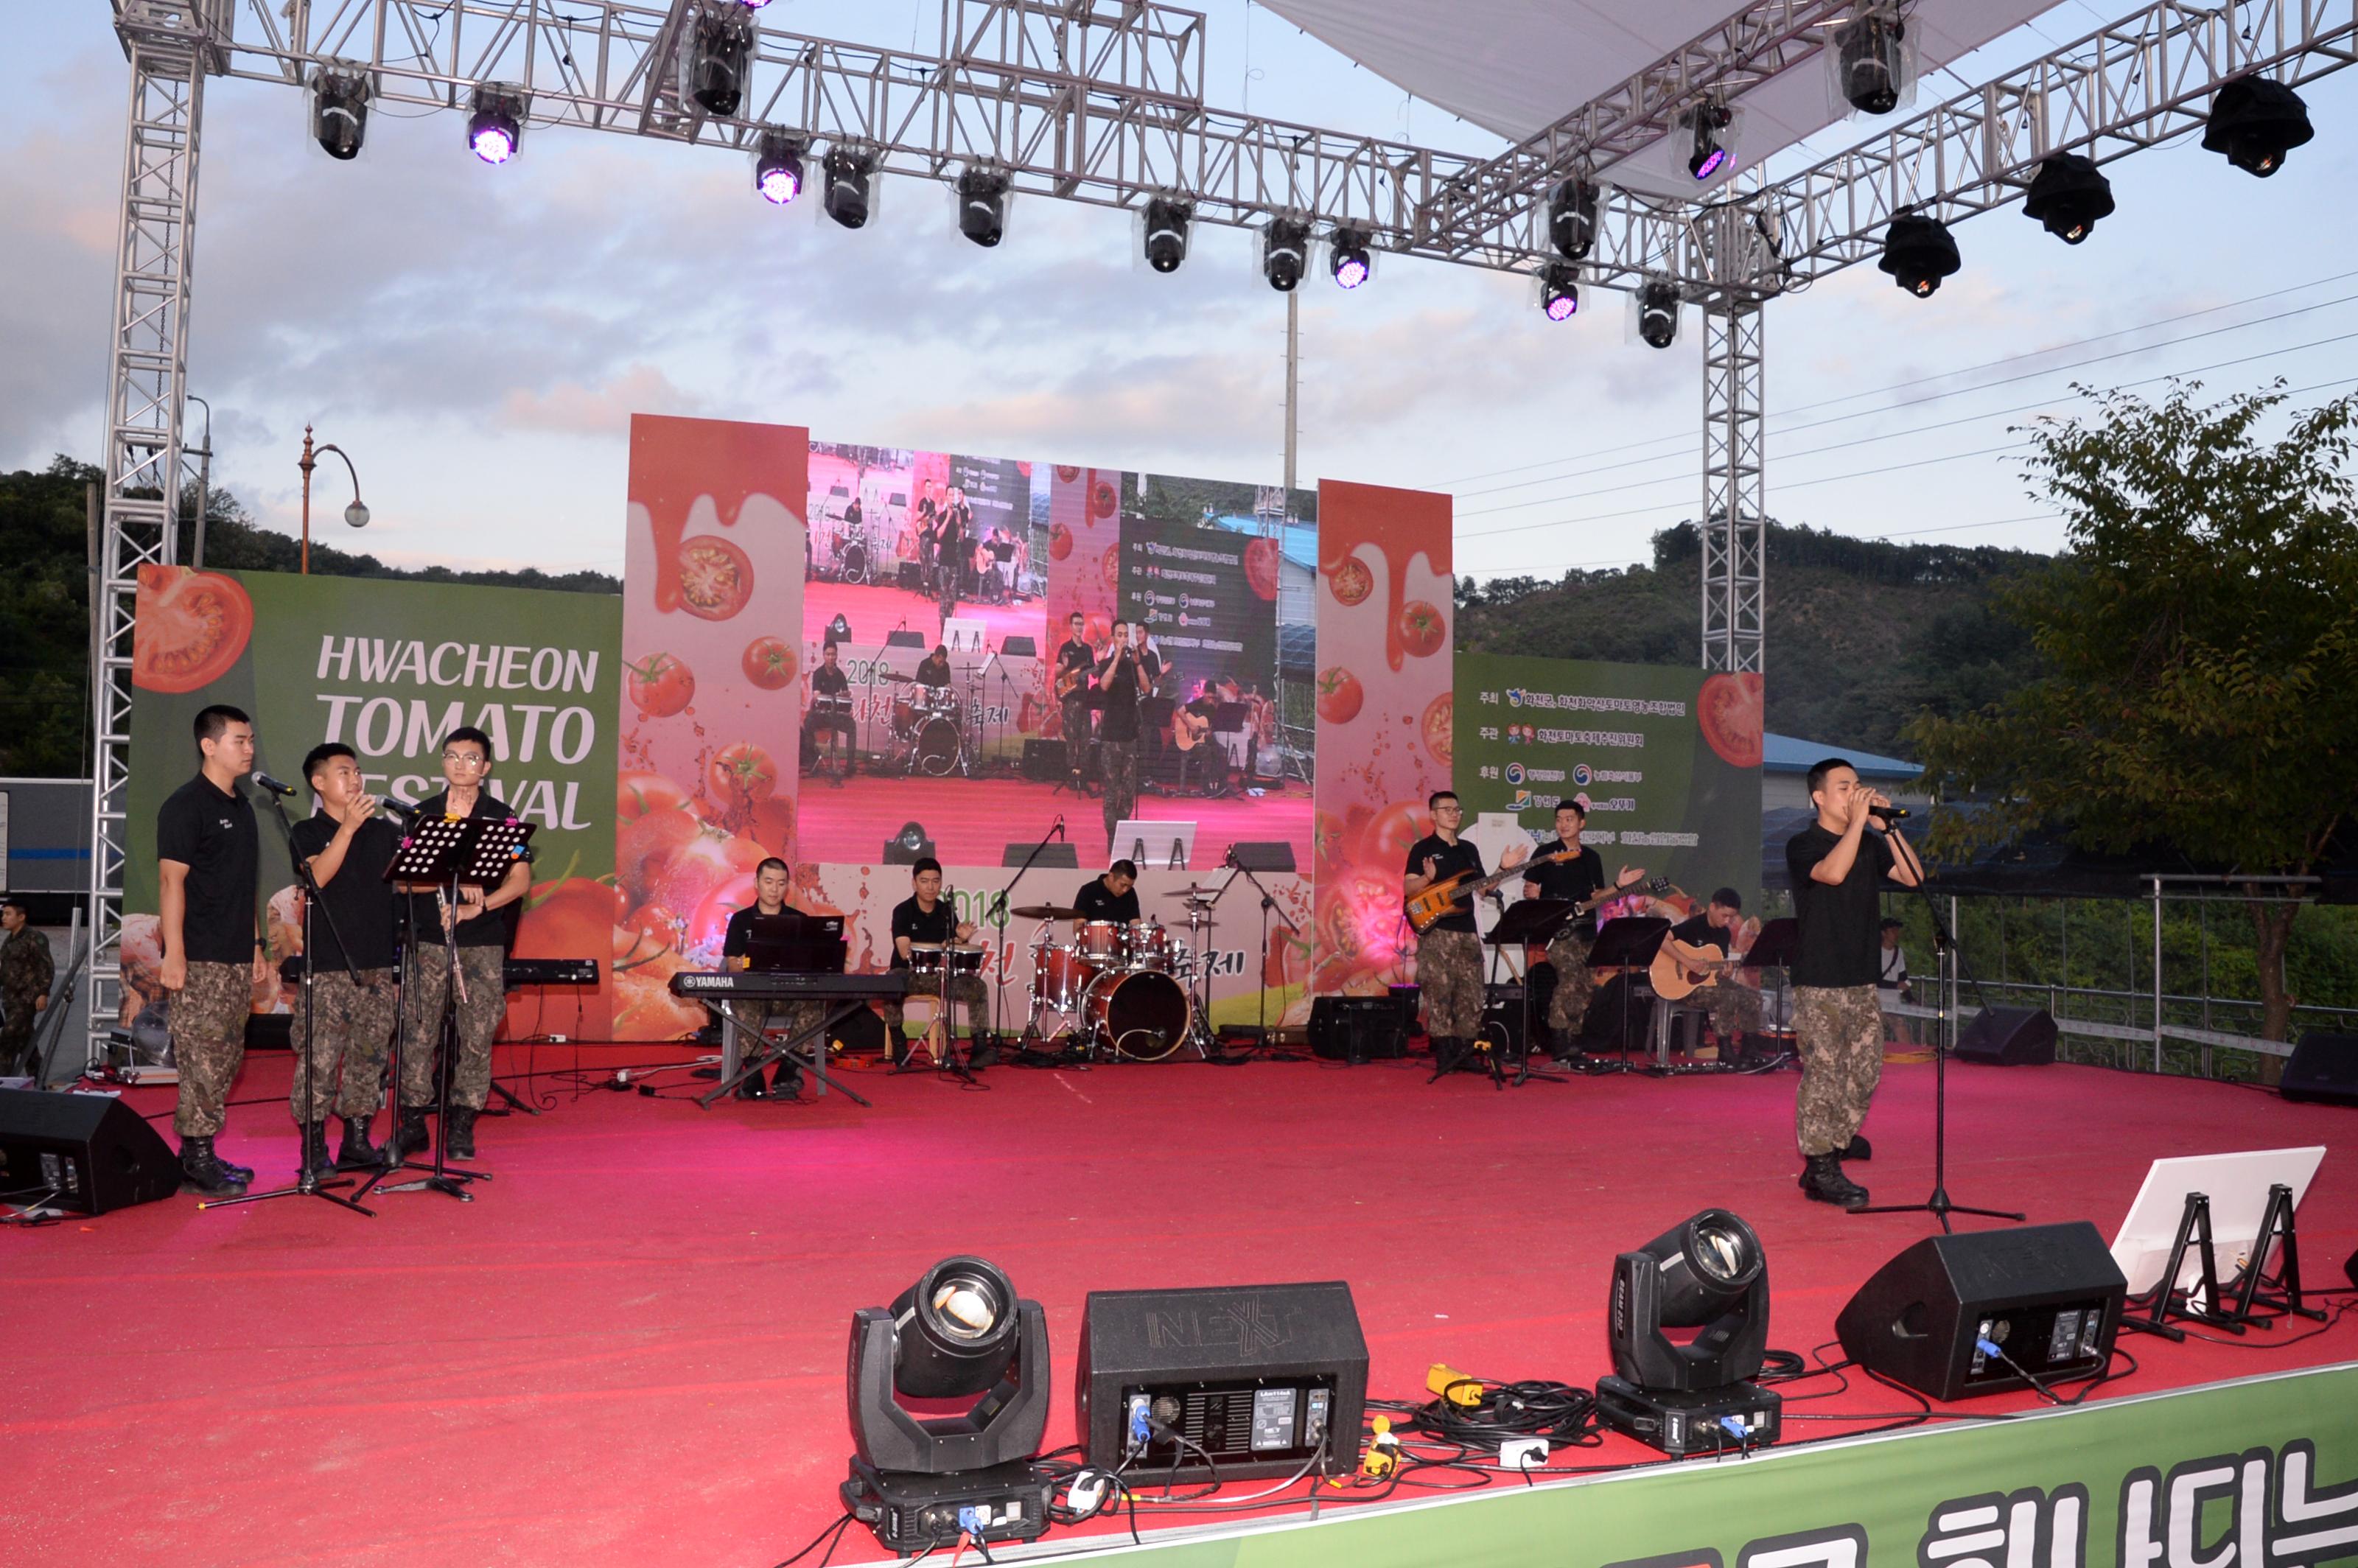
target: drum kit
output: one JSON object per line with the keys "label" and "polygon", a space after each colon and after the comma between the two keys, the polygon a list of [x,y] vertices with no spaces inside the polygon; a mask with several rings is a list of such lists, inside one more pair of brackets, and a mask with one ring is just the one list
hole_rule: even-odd
{"label": "drum kit", "polygon": [[895,684],[903,687],[892,697],[891,733],[894,745],[906,749],[911,770],[936,777],[968,773],[969,766],[963,704],[956,692],[947,687],[926,686],[893,676]]}
{"label": "drum kit", "polygon": [[833,557],[832,571],[822,571],[822,577],[847,583],[859,584],[869,581],[870,550],[865,529],[838,531],[832,540],[831,546]]}
{"label": "drum kit", "polygon": [[[1033,978],[1025,1035],[1048,1044],[1069,1035],[1072,1047],[1087,1059],[1104,1053],[1115,1059],[1145,1062],[1163,1060],[1191,1044],[1207,1055],[1216,1044],[1207,1021],[1212,953],[1208,944],[1214,889],[1190,886],[1169,895],[1185,902],[1184,935],[1152,918],[1125,923],[1087,919],[1079,909],[1055,905],[1021,905],[1011,912],[1015,917],[1041,922],[1032,941]],[[1069,940],[1057,940],[1059,923],[1075,922]]]}

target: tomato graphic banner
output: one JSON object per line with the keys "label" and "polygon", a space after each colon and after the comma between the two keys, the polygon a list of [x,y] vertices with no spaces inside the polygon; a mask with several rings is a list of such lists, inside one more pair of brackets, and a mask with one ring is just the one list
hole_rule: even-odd
{"label": "tomato graphic banner", "polygon": [[1589,807],[1583,841],[1596,848],[1609,872],[1627,863],[1675,884],[1661,913],[1682,918],[1689,903],[1699,908],[1718,886],[1735,887],[1756,913],[1758,889],[1762,706],[1758,676],[1709,675],[1696,668],[1458,654],[1455,730],[1458,791],[1472,822],[1481,812],[1510,814],[1540,841],[1552,837],[1553,811],[1561,800],[1577,799]]}
{"label": "tomato graphic banner", "polygon": [[1309,961],[1314,993],[1379,994],[1387,985],[1412,980],[1414,946],[1401,913],[1401,880],[1407,851],[1430,827],[1426,796],[1452,783],[1452,503],[1444,495],[1326,481],[1319,485],[1314,828],[1315,913]]}
{"label": "tomato graphic banner", "polygon": [[[599,595],[261,572],[200,572],[153,566],[141,570],[134,644],[135,674],[123,955],[126,1011],[153,1000],[157,948],[154,837],[157,806],[197,770],[190,725],[201,708],[221,702],[253,715],[257,728],[257,768],[299,787],[302,757],[323,740],[351,745],[372,793],[411,801],[440,790],[439,747],[449,730],[471,724],[492,737],[492,791],[535,827],[535,885],[515,939],[519,956],[609,960],[614,925],[613,810],[622,609],[619,600]],[[283,837],[265,803],[257,805],[263,871],[258,883],[273,963],[301,950],[301,904]],[[609,998],[605,991],[523,992],[506,1038],[552,1031],[597,1039],[607,1032]],[[255,989],[255,1011],[283,1011],[287,1000],[275,977]],[[308,793],[287,807],[297,818],[315,809]]]}

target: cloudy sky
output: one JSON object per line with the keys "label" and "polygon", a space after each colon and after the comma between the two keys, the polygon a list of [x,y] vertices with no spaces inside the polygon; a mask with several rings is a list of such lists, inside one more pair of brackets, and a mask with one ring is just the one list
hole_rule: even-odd
{"label": "cloudy sky", "polygon": [[[321,536],[404,562],[620,568],[627,416],[640,410],[807,425],[817,437],[1273,482],[1282,471],[1284,300],[1260,283],[1246,234],[1207,228],[1181,272],[1160,277],[1135,262],[1130,221],[1100,209],[1019,200],[1005,245],[985,253],[958,239],[941,188],[892,180],[863,232],[757,200],[739,156],[583,131],[530,131],[516,163],[492,170],[466,154],[459,116],[373,114],[365,157],[339,166],[308,144],[298,94],[256,82],[214,81],[207,95],[189,387],[214,409],[215,474],[274,527],[295,529],[297,450],[306,422],[354,455],[375,520],[362,536],[342,527],[340,481],[329,481]],[[2054,548],[2061,534],[2011,466],[2007,426],[2071,403],[2071,380],[2112,384],[2190,372],[2219,392],[2283,377],[2312,402],[2345,388],[2358,304],[2343,195],[2353,184],[2358,72],[2307,90],[2319,139],[2260,182],[2186,140],[2111,166],[2121,211],[2079,249],[2063,247],[2012,208],[1959,226],[1967,269],[1926,303],[1861,266],[1769,308],[1770,513],[1844,533]],[[1617,295],[1565,326],[1544,321],[1525,279],[1390,257],[1367,289],[1304,285],[1301,473],[1453,492],[1461,572],[1554,574],[1643,558],[1650,533],[1698,510],[1699,330],[1666,353],[1630,341]],[[101,3],[15,6],[0,93],[0,470],[97,455],[120,175],[124,66]],[[1284,118],[1481,154],[1496,141],[1357,68],[1247,0],[1197,0],[1207,17],[1209,97]],[[871,44],[935,46],[939,0],[776,0],[770,24]],[[2111,18],[2069,0],[1926,87],[1942,96]]]}

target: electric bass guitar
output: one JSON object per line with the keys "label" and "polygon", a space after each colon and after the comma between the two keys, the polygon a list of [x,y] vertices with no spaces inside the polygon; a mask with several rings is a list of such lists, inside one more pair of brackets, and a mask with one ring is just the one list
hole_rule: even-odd
{"label": "electric bass guitar", "polygon": [[[1439,881],[1404,900],[1404,911],[1413,929],[1420,935],[1491,889],[1517,876],[1527,876],[1541,866],[1574,859],[1583,851],[1575,848],[1539,856],[1479,878],[1469,872]],[[1574,915],[1585,914],[1610,900],[1631,893],[1638,884],[1604,888],[1575,907]],[[1671,885],[1667,878],[1658,878],[1645,887],[1656,895],[1667,891]]]}

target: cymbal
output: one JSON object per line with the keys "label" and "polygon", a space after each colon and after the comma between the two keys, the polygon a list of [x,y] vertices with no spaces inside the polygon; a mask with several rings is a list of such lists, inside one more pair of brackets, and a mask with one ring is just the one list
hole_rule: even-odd
{"label": "cymbal", "polygon": [[1168,899],[1184,898],[1195,901],[1208,902],[1217,897],[1221,890],[1216,888],[1190,886],[1170,892],[1163,895]]}
{"label": "cymbal", "polygon": [[1081,918],[1081,912],[1070,907],[1043,904],[1014,907],[1010,913],[1017,918],[1046,920],[1076,919]]}

